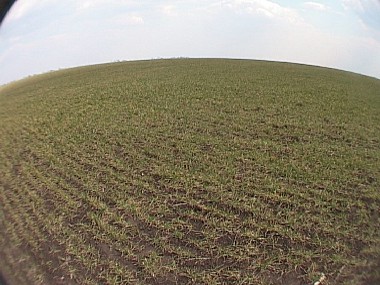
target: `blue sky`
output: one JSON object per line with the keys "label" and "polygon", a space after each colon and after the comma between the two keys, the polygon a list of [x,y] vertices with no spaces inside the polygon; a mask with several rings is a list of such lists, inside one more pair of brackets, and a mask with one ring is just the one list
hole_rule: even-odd
{"label": "blue sky", "polygon": [[154,0],[64,0],[18,0],[14,5],[0,27],[0,85],[30,75],[63,68],[113,61],[176,57],[216,57],[239,58],[286,61],[331,67],[360,73],[380,78],[380,0],[282,1],[256,0],[180,0],[176,1]]}

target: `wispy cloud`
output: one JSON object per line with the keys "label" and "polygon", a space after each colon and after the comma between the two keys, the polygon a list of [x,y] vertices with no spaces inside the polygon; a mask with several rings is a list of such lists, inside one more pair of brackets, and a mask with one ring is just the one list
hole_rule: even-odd
{"label": "wispy cloud", "polygon": [[315,2],[307,2],[303,3],[303,6],[310,9],[318,11],[325,11],[329,10],[329,7],[321,3]]}
{"label": "wispy cloud", "polygon": [[135,25],[139,25],[144,24],[144,18],[138,15],[128,14],[122,14],[124,15],[119,15],[112,18],[110,20],[115,27],[123,25],[122,26],[128,25],[126,26]]}
{"label": "wispy cloud", "polygon": [[344,7],[346,10],[351,9],[357,10],[358,11],[364,11],[363,2],[365,2],[366,1],[358,0],[342,0],[342,3]]}
{"label": "wispy cloud", "polygon": [[117,6],[117,7],[129,5],[127,6],[139,4],[138,3],[138,1],[132,0],[85,0],[81,1],[75,1],[76,4],[79,9],[81,9],[102,8],[112,6]]}
{"label": "wispy cloud", "polygon": [[111,61],[117,59],[142,59],[160,57],[186,56],[193,57],[224,57],[265,59],[306,63],[340,68],[373,75],[380,77],[380,2],[376,0],[303,0],[298,1],[260,0],[84,0],[18,0],[10,12],[8,23],[3,24],[0,30],[0,84],[26,75],[59,68]]}
{"label": "wispy cloud", "polygon": [[251,14],[266,16],[266,17],[279,19],[294,23],[299,22],[303,22],[303,20],[296,10],[282,6],[274,2],[266,0],[229,0],[222,2],[223,5],[232,9],[239,12],[245,12]]}
{"label": "wispy cloud", "polygon": [[344,8],[349,11],[353,11],[360,18],[361,22],[369,28],[376,29],[374,30],[380,31],[380,0],[341,0]]}
{"label": "wispy cloud", "polygon": [[176,8],[176,6],[170,4],[168,5],[163,5],[159,7],[160,12],[168,16],[178,16],[178,12]]}

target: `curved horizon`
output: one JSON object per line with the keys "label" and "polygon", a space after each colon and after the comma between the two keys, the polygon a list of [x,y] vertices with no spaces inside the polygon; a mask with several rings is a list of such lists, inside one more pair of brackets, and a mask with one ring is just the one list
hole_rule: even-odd
{"label": "curved horizon", "polygon": [[288,62],[318,66],[348,71],[373,77],[380,78],[380,2],[375,0],[294,1],[244,0],[166,1],[160,0],[153,3],[149,1],[108,1],[102,0],[77,2],[73,0],[62,2],[55,0],[34,1],[18,0],[13,6],[0,27],[0,85],[33,75],[59,69],[118,61],[142,60],[179,57],[202,58],[231,58]]}

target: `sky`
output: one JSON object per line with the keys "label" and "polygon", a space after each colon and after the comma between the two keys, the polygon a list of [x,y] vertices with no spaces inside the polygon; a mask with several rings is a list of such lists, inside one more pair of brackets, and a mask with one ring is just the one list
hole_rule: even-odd
{"label": "sky", "polygon": [[346,0],[314,1],[286,0],[282,1],[256,0],[179,0],[175,1],[155,0],[18,0],[11,9],[0,27],[0,85],[32,75],[63,68],[117,61],[179,57],[204,58],[240,58],[292,62],[337,68],[380,78],[380,0]]}

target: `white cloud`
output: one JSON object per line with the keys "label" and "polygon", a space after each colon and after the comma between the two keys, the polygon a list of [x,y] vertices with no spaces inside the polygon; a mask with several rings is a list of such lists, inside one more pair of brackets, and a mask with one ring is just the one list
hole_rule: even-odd
{"label": "white cloud", "polygon": [[326,11],[330,9],[325,5],[317,2],[316,2],[305,2],[303,5],[308,8],[319,11]]}
{"label": "white cloud", "polygon": [[116,28],[120,28],[121,26],[140,25],[144,24],[144,19],[140,15],[134,14],[122,14],[113,17],[109,19],[109,21],[111,25],[109,26]]}
{"label": "white cloud", "polygon": [[341,0],[344,8],[347,12],[352,12],[356,15],[359,20],[360,25],[368,31],[372,31],[373,36],[380,40],[380,0]]}
{"label": "white cloud", "polygon": [[[346,10],[339,19],[335,14],[336,5],[330,2],[319,0],[301,1],[302,7],[294,8],[286,7],[285,1],[255,0],[179,0],[175,1],[91,0],[18,0],[15,5],[13,19],[22,19],[14,22],[15,29],[7,31],[7,26],[2,27],[5,32],[0,44],[0,84],[26,75],[58,68],[110,61],[117,59],[142,59],[160,57],[187,56],[192,57],[224,57],[264,59],[305,63],[339,68],[379,76],[380,56],[380,35],[375,38],[374,33],[380,30],[372,27],[376,27],[378,2],[367,0],[336,0],[341,4],[345,3]],[[329,13],[317,13],[315,21],[302,17],[303,13],[308,14],[312,9]],[[341,24],[341,29],[330,29],[335,24]],[[358,30],[360,18],[364,27]],[[367,10],[366,14],[360,14],[361,9]],[[33,22],[33,29],[27,22]]]}
{"label": "white cloud", "polygon": [[82,9],[101,8],[106,6],[117,6],[134,5],[138,3],[138,1],[132,0],[85,0],[81,1],[75,1],[77,5],[78,9]]}
{"label": "white cloud", "polygon": [[255,12],[255,13],[263,15],[269,18],[273,18],[275,15],[270,11],[266,9],[260,8],[258,8],[255,10],[250,9],[250,12]]}
{"label": "white cloud", "polygon": [[290,8],[284,7],[274,2],[266,0],[228,0],[221,3],[226,7],[233,9],[238,12],[243,12],[251,14],[260,15],[265,16],[269,18],[275,18],[287,21],[292,23],[303,22],[302,17],[298,14],[296,10]]}
{"label": "white cloud", "polygon": [[159,9],[161,12],[162,13],[169,16],[177,16],[178,14],[178,13],[175,6],[173,5],[164,5],[159,8]]}
{"label": "white cloud", "polygon": [[349,9],[353,9],[359,11],[364,11],[364,8],[362,4],[363,1],[359,0],[342,0],[343,7],[347,10]]}
{"label": "white cloud", "polygon": [[359,13],[363,13],[368,12],[375,10],[375,11],[379,12],[380,6],[380,1],[378,0],[341,0],[343,7],[347,10],[353,10]]}
{"label": "white cloud", "polygon": [[144,21],[142,17],[134,15],[130,16],[129,15],[126,19],[127,23],[135,25],[142,24],[144,23]]}

